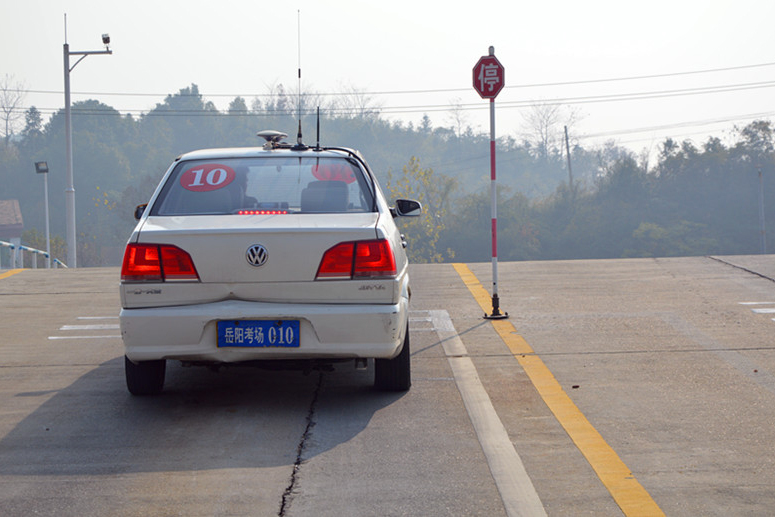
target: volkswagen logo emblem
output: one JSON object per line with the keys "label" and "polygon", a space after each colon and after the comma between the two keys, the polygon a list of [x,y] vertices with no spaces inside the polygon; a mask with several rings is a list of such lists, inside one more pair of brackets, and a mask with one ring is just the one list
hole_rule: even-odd
{"label": "volkswagen logo emblem", "polygon": [[251,245],[247,250],[246,255],[246,260],[250,265],[255,267],[259,267],[263,265],[267,262],[268,258],[268,252],[265,247],[259,244]]}

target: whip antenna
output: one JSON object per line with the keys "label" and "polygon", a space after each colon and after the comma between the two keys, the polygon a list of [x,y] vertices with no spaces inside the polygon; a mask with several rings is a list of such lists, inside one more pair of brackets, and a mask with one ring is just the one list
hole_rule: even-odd
{"label": "whip antenna", "polygon": [[297,10],[297,36],[298,40],[297,44],[298,50],[298,123],[297,146],[303,146],[302,137],[302,128],[301,124],[302,114],[302,92],[301,69],[301,40],[300,17],[300,10]]}
{"label": "whip antenna", "polygon": [[317,128],[317,136],[316,149],[320,151],[320,108],[318,105],[317,110],[317,124],[316,122]]}

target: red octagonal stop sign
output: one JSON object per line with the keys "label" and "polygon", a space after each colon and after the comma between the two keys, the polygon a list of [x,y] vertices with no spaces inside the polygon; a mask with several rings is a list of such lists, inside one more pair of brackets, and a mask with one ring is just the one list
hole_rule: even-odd
{"label": "red octagonal stop sign", "polygon": [[489,99],[494,99],[502,89],[505,83],[505,72],[504,68],[494,55],[490,55],[481,57],[473,69],[473,86],[482,98]]}

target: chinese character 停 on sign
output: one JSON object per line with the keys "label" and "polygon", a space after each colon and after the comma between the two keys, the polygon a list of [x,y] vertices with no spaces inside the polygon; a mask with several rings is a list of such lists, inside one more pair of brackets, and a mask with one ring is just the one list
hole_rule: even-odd
{"label": "chinese character \u505c on sign", "polygon": [[479,78],[481,90],[485,91],[485,87],[487,87],[487,91],[492,92],[500,81],[498,66],[495,63],[483,65],[480,69]]}

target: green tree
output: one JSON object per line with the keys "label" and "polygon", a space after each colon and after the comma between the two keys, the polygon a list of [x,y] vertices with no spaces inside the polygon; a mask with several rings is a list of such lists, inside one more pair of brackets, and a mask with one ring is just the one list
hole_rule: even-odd
{"label": "green tree", "polygon": [[219,113],[214,104],[209,101],[205,101],[196,84],[192,84],[191,86],[180,90],[177,94],[167,96],[163,103],[159,104],[144,117],[150,119],[161,118],[168,128],[168,133],[171,138],[171,154],[175,155],[201,148],[217,147],[223,144],[222,136],[218,128],[217,120]]}
{"label": "green tree", "polygon": [[740,140],[738,143],[738,147],[746,150],[751,157],[758,158],[773,153],[773,129],[770,121],[756,120],[739,130]]}
{"label": "green tree", "polygon": [[[482,191],[464,196],[454,204],[454,217],[441,235],[440,246],[454,250],[455,260],[466,262],[479,262],[491,260],[492,254],[492,223],[491,196],[489,192]],[[541,243],[539,236],[539,229],[532,215],[531,201],[524,194],[517,193],[507,198],[504,194],[508,190],[501,186],[498,190],[497,222],[498,226],[498,257],[504,260],[526,260],[539,258]]]}
{"label": "green tree", "polygon": [[25,138],[38,138],[42,133],[43,124],[42,123],[42,117],[40,111],[35,106],[31,106],[25,113],[25,126],[22,132],[22,136]]}
{"label": "green tree", "polygon": [[407,251],[410,260],[417,262],[442,262],[455,256],[451,249],[441,250],[437,246],[441,233],[446,228],[446,219],[449,211],[450,197],[456,186],[455,180],[441,174],[437,174],[430,168],[422,168],[419,159],[413,156],[408,164],[402,168],[402,175],[395,180],[389,171],[386,186],[390,199],[405,198],[414,199],[423,204],[423,214],[416,218],[404,218],[398,221],[402,231],[409,245]]}
{"label": "green tree", "polygon": [[23,116],[23,112],[21,106],[26,93],[22,82],[14,82],[13,76],[6,74],[0,81],[0,118],[2,122],[0,126],[4,139],[5,145],[8,146],[11,137],[14,133],[18,122]]}
{"label": "green tree", "polygon": [[625,250],[624,256],[650,257],[684,256],[703,255],[711,252],[719,245],[709,234],[708,227],[702,224],[685,221],[680,221],[667,227],[663,227],[653,223],[642,223],[633,233],[634,248]]}
{"label": "green tree", "polygon": [[[21,237],[21,241],[23,245],[44,251],[47,249],[45,237],[45,234],[39,231],[35,227],[23,232]],[[67,246],[64,238],[58,235],[51,235],[51,240],[50,244],[52,265],[55,258],[65,262],[67,254]],[[31,267],[30,258],[25,257],[25,267]],[[39,258],[38,267],[42,267],[44,260]]]}

